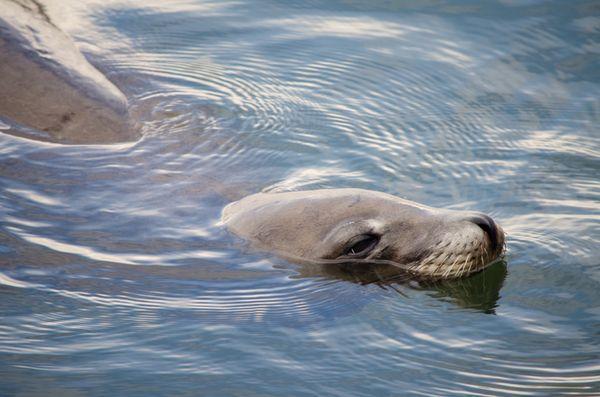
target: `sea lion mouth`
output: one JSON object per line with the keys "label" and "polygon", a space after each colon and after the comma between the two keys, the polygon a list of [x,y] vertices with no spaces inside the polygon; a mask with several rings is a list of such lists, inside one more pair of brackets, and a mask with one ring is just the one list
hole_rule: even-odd
{"label": "sea lion mouth", "polygon": [[482,240],[474,240],[467,244],[460,241],[448,244],[442,242],[440,245],[444,245],[444,250],[435,251],[431,254],[419,261],[415,261],[409,264],[410,271],[424,277],[438,279],[452,279],[464,277],[474,274],[483,270],[498,261],[503,259],[506,247],[504,232],[497,225],[494,232],[486,232],[488,237]]}
{"label": "sea lion mouth", "polygon": [[438,263],[434,263],[426,261],[422,263],[416,263],[409,266],[409,271],[414,274],[422,278],[431,279],[444,279],[442,280],[462,278],[475,274],[500,261],[504,258],[503,254],[494,257],[490,257],[483,255],[478,257],[467,254],[466,256],[458,257],[453,262]]}

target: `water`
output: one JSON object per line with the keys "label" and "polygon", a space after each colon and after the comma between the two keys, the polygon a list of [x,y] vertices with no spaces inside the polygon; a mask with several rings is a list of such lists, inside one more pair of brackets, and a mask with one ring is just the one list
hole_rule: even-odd
{"label": "water", "polygon": [[[0,395],[39,396],[255,395],[338,396],[409,395],[600,395],[600,181],[600,104],[600,9],[595,1],[561,2],[517,1],[485,2],[338,1],[166,2],[154,1],[61,2],[49,8],[90,59],[124,90],[145,136],[138,142],[118,145],[60,146],[0,134]],[[220,211],[225,204],[252,192],[351,186],[379,190],[434,206],[490,212],[509,234],[506,260],[471,278],[432,285],[408,283],[386,288],[358,282],[341,274],[323,274],[250,249],[219,226]]]}

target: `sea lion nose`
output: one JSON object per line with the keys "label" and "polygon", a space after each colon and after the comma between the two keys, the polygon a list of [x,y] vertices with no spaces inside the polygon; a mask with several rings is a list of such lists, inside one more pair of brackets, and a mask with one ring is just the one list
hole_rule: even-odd
{"label": "sea lion nose", "polygon": [[499,230],[496,224],[491,217],[484,214],[477,214],[467,219],[471,222],[475,224],[481,228],[488,236],[490,238],[492,251],[495,252],[501,243],[499,239]]}

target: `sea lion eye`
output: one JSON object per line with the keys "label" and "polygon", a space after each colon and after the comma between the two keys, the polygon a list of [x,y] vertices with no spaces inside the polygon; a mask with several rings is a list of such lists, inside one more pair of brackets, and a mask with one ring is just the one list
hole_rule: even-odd
{"label": "sea lion eye", "polygon": [[351,257],[357,257],[364,256],[374,249],[378,243],[380,238],[378,236],[371,234],[365,234],[353,237],[348,243],[343,255]]}

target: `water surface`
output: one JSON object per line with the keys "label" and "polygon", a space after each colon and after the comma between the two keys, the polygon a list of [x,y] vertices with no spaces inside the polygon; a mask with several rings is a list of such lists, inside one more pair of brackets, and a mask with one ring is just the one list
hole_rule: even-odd
{"label": "water surface", "polygon": [[[54,145],[0,133],[0,395],[125,396],[168,395],[260,396],[489,395],[600,395],[600,181],[600,105],[600,10],[596,1],[556,2],[520,1],[479,2],[341,1],[168,1],[63,2],[48,8],[59,26],[71,34],[86,56],[125,92],[144,135],[139,142],[115,145]],[[431,285],[403,283],[384,288],[335,273],[323,274],[250,249],[219,226],[220,211],[227,203],[254,192],[355,186],[383,191],[432,206],[490,212],[509,234],[506,260],[468,279]],[[3,122],[1,129],[17,128]]]}

